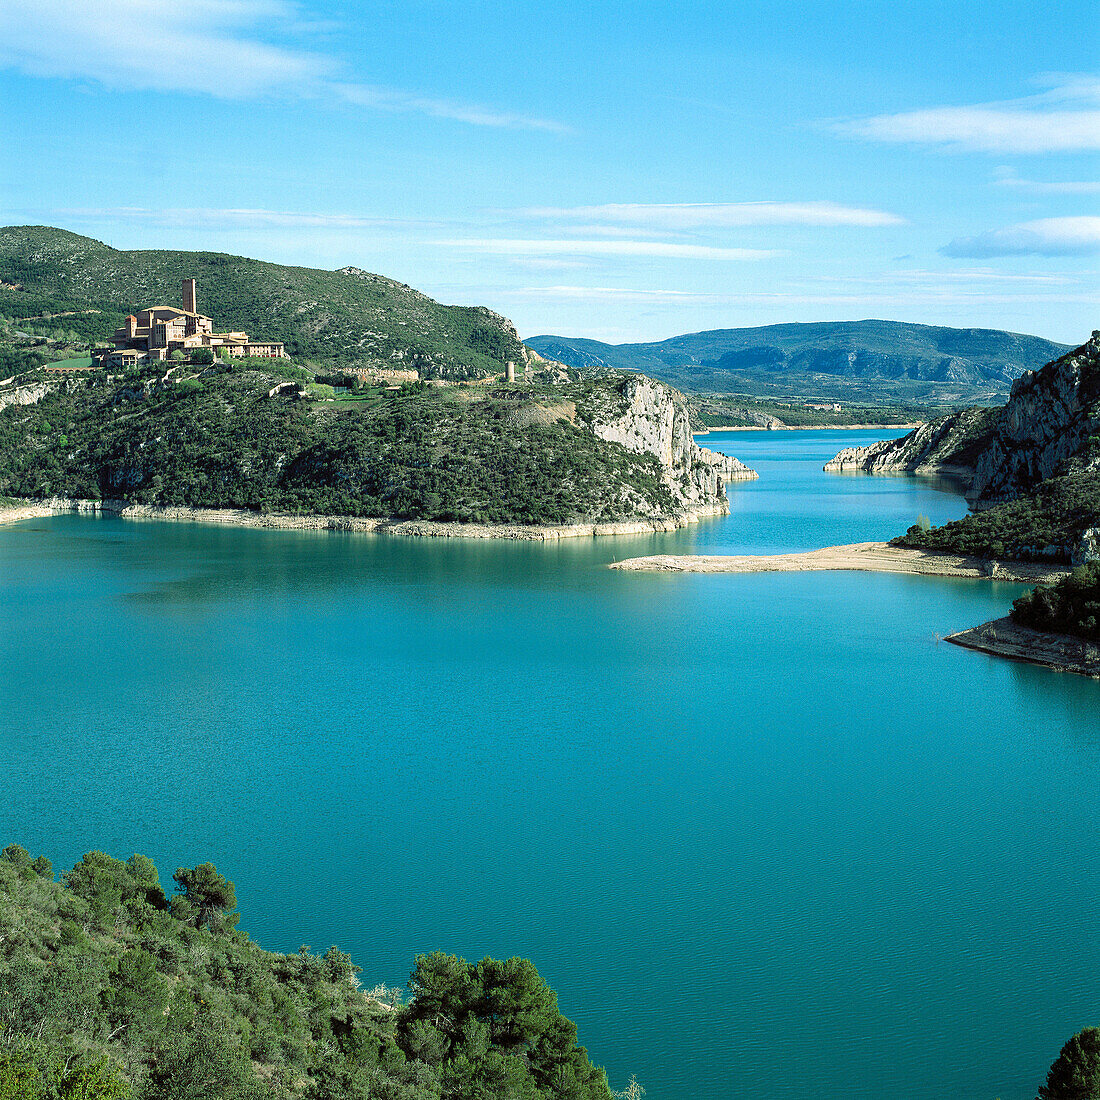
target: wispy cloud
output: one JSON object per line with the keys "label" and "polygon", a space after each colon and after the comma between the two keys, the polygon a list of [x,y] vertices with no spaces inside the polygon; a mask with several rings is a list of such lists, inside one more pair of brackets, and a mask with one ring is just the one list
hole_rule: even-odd
{"label": "wispy cloud", "polygon": [[551,256],[559,255],[576,256],[645,256],[666,258],[743,261],[762,260],[782,254],[776,250],[733,248],[654,241],[620,240],[611,239],[597,240],[529,240],[496,238],[492,239],[452,239],[432,242],[437,246],[461,249],[481,253],[512,257]]}
{"label": "wispy cloud", "polygon": [[1085,292],[1066,294],[1060,291],[1047,296],[1008,289],[990,294],[988,289],[924,284],[917,286],[885,286],[872,290],[856,292],[848,289],[827,290],[795,287],[771,291],[747,291],[735,293],[717,293],[569,285],[494,288],[491,296],[503,300],[574,302],[582,303],[592,301],[623,305],[627,304],[682,306],[802,305],[825,306],[837,311],[854,307],[864,316],[874,315],[873,311],[885,307],[936,305],[972,305],[985,302],[1004,304],[1027,303],[1038,301],[1075,302],[1092,301],[1093,297]]}
{"label": "wispy cloud", "polygon": [[1047,91],[1018,99],[973,105],[936,107],[831,123],[836,132],[867,140],[900,143],[940,145],[949,148],[997,153],[1028,154],[1100,150],[1100,77],[1089,74],[1058,74],[1044,78]]}
{"label": "wispy cloud", "polygon": [[1059,256],[1086,255],[1100,253],[1100,217],[1092,216],[1049,218],[1025,222],[973,236],[954,239],[941,249],[942,254],[954,257],[977,258],[1026,255]]}
{"label": "wispy cloud", "polygon": [[994,184],[999,186],[1022,190],[1030,193],[1049,194],[1089,194],[1100,193],[1100,181],[1036,181],[1020,177],[1012,167],[1001,166],[994,170]]}
{"label": "wispy cloud", "polygon": [[543,207],[519,211],[522,216],[546,219],[579,219],[678,230],[686,229],[786,225],[831,226],[888,226],[905,224],[905,218],[885,211],[844,205],[828,201],[787,202],[766,200],[753,202],[656,204],[617,203],[567,208]]}
{"label": "wispy cloud", "polygon": [[177,208],[153,209],[138,207],[107,207],[103,208],[62,209],[50,211],[52,215],[96,221],[127,220],[176,227],[259,228],[270,227],[293,228],[371,228],[439,227],[440,222],[427,220],[371,217],[339,213],[328,213],[241,208]]}
{"label": "wispy cloud", "polygon": [[419,113],[435,117],[450,119],[478,126],[501,128],[533,129],[561,133],[571,132],[571,128],[558,122],[504,111],[377,86],[358,84],[335,83],[331,86],[343,99],[352,104],[385,111]]}
{"label": "wispy cloud", "polygon": [[511,112],[350,80],[335,57],[301,47],[300,40],[318,30],[316,23],[307,23],[292,0],[189,0],[185,7],[161,0],[26,0],[0,4],[0,67],[15,68],[32,76],[86,80],[115,89],[208,95],[225,99],[268,97],[318,99],[392,112],[418,113],[479,126],[563,130],[560,124]]}
{"label": "wispy cloud", "polygon": [[719,304],[734,300],[735,296],[670,290],[655,290],[624,288],[557,285],[544,287],[503,288],[499,293],[505,296],[563,301],[594,301],[614,303],[691,304],[710,303]]}

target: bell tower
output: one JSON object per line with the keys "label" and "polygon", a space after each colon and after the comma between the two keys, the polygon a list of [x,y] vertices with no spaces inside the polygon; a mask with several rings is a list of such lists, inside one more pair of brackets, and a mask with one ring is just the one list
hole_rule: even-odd
{"label": "bell tower", "polygon": [[182,283],[182,302],[184,310],[191,313],[197,313],[196,281],[193,279],[184,279]]}

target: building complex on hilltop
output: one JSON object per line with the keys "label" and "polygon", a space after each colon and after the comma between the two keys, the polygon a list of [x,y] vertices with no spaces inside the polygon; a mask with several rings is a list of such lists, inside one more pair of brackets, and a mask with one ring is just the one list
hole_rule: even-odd
{"label": "building complex on hilltop", "polygon": [[214,332],[212,319],[197,312],[196,280],[184,279],[182,286],[183,308],[167,306],[151,306],[127,317],[124,325],[114,333],[114,348],[98,354],[99,364],[108,367],[126,367],[150,360],[165,360],[176,350],[186,353],[199,348],[211,348],[215,354],[226,354],[234,358],[253,356],[268,358],[286,358],[282,342],[252,342],[245,332]]}

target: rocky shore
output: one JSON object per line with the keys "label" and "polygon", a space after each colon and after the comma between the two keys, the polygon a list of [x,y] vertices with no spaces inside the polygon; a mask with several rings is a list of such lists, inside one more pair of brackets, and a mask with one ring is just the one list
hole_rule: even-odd
{"label": "rocky shore", "polygon": [[550,525],[489,525],[333,515],[300,515],[252,512],[247,510],[141,505],[118,500],[98,501],[51,498],[40,501],[24,501],[0,507],[0,525],[31,519],[74,513],[113,515],[132,520],[173,521],[268,529],[347,531],[419,537],[425,537],[551,541],[569,538],[643,534],[673,531],[707,517],[727,514],[726,503],[699,505],[672,516],[625,521]]}
{"label": "rocky shore", "polygon": [[[771,431],[888,430],[906,431],[920,427],[923,422],[892,424],[831,424],[797,425],[782,424],[772,425],[747,425],[713,426],[696,430],[695,435],[704,435],[714,432]],[[854,452],[856,448],[848,448],[847,451]]]}
{"label": "rocky shore", "polygon": [[945,640],[963,647],[1007,658],[1024,661],[1078,674],[1100,678],[1100,645],[1072,636],[1039,631],[1015,623],[1007,616],[971,629],[947,636]]}
{"label": "rocky shore", "polygon": [[886,542],[868,542],[779,555],[745,556],[723,556],[661,555],[629,559],[610,564],[610,568],[633,571],[731,573],[828,571],[865,571],[921,575],[992,579],[1030,584],[1051,583],[1069,572],[1068,568],[1048,564],[1011,561],[990,561],[983,559],[892,547]]}

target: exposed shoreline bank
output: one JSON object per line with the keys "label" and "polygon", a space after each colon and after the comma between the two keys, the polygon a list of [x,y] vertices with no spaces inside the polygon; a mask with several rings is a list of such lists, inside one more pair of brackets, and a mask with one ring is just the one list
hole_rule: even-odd
{"label": "exposed shoreline bank", "polygon": [[910,431],[920,426],[923,421],[903,424],[850,424],[828,425],[786,425],[771,427],[761,425],[715,426],[696,431],[694,435],[706,435],[714,432],[769,431],[823,431],[832,430],[843,431],[866,430],[893,430]]}
{"label": "exposed shoreline bank", "polygon": [[50,498],[42,501],[25,501],[0,507],[0,525],[64,514],[107,514],[130,520],[170,521],[265,529],[325,530],[422,537],[548,541],[575,538],[672,532],[702,519],[727,514],[729,509],[720,505],[701,506],[670,517],[612,522],[552,525],[503,524],[495,525],[314,514],[259,513],[241,509],[209,509],[184,506],[161,506],[134,504],[119,500],[97,501]]}
{"label": "exposed shoreline bank", "polygon": [[1069,567],[1053,564],[1007,561],[997,561],[893,547],[884,542],[868,542],[788,554],[743,556],[661,555],[629,559],[609,564],[609,568],[632,571],[726,573],[831,571],[860,571],[970,578],[980,578],[1032,584],[1051,583],[1069,572]]}
{"label": "exposed shoreline bank", "polygon": [[1001,657],[1022,661],[1100,679],[1100,645],[1074,636],[1038,631],[1016,623],[1007,616],[948,636],[944,640],[959,646]]}

